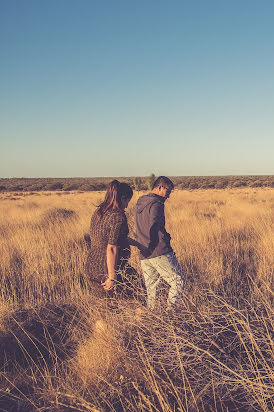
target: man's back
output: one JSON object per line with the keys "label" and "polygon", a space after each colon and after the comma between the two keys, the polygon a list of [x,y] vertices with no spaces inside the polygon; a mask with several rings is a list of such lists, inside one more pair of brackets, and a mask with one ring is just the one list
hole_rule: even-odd
{"label": "man's back", "polygon": [[163,255],[172,251],[170,243],[170,236],[166,231],[165,226],[164,203],[165,199],[163,197],[153,193],[148,194],[140,197],[137,202],[136,207],[136,231],[137,235],[136,240],[149,250],[146,254],[140,252],[140,259],[148,259]]}

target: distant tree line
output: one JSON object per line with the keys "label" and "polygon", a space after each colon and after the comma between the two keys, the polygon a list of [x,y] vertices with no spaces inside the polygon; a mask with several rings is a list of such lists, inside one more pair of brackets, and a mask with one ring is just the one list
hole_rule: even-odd
{"label": "distant tree line", "polygon": [[[105,190],[108,184],[113,178],[111,177],[107,178],[100,177],[96,178],[0,178],[0,191],[5,192],[14,192],[61,191],[101,191]],[[218,189],[248,187],[274,187],[274,175],[259,176],[192,176],[170,177],[174,183],[176,189],[186,190],[209,189]],[[137,177],[117,178],[121,181],[128,182],[136,191],[145,190],[151,190],[154,181],[156,177],[153,173],[147,177]]]}
{"label": "distant tree line", "polygon": [[274,187],[274,175],[261,176],[257,176],[210,176],[188,177],[178,177],[176,183],[176,187],[180,189],[190,190],[199,189],[218,189],[248,187]]}

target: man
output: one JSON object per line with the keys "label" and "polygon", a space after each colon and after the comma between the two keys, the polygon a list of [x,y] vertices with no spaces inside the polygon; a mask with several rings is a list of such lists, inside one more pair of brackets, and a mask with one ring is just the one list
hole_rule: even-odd
{"label": "man", "polygon": [[155,304],[157,287],[162,277],[170,286],[167,304],[167,309],[172,309],[177,302],[180,295],[183,289],[183,281],[180,267],[172,248],[170,244],[171,237],[165,228],[165,223],[164,204],[174,187],[173,182],[168,178],[164,176],[160,176],[156,180],[153,185],[151,193],[140,197],[137,202],[136,207],[136,239],[145,249],[140,252],[141,265],[147,291],[147,305],[149,309],[154,310]]}

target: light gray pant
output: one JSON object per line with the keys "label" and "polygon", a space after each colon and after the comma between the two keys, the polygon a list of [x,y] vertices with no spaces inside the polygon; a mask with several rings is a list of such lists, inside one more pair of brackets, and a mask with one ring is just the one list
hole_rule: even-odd
{"label": "light gray pant", "polygon": [[165,280],[170,286],[167,304],[169,308],[177,303],[178,298],[183,291],[184,283],[181,272],[180,266],[174,253],[171,252],[164,255],[159,256],[154,258],[141,260],[141,265],[144,277],[147,293],[147,305],[149,309],[153,309],[155,305],[157,287],[161,280],[161,278]]}

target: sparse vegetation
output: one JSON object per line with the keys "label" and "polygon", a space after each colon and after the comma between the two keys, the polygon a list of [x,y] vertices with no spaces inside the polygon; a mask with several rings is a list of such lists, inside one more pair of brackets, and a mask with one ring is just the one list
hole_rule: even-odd
{"label": "sparse vegetation", "polygon": [[[156,313],[140,312],[137,301],[120,300],[116,309],[106,310],[104,302],[94,299],[84,267],[88,251],[88,243],[85,239],[91,214],[102,199],[103,193],[76,193],[61,191],[29,193],[6,191],[0,192],[0,275],[0,366],[0,410],[27,412],[38,411],[146,411],[183,412],[212,411],[269,412],[274,409],[273,370],[273,300],[274,248],[273,228],[274,218],[274,191],[271,187],[263,188],[233,187],[233,180],[226,176],[226,189],[222,189],[220,179],[201,178],[198,192],[194,186],[196,178],[181,178],[178,182],[177,188],[165,205],[167,228],[172,235],[172,243],[182,267],[187,286],[179,310],[171,319],[165,314],[164,295]],[[127,212],[132,235],[134,231],[133,207],[140,193],[136,193]],[[137,251],[132,248],[131,264],[140,273]],[[203,190],[209,184],[219,188]],[[14,186],[24,186],[23,182],[13,182]],[[31,180],[30,187],[40,183]],[[167,292],[162,284],[161,295]],[[96,184],[87,180],[84,185]]]}
{"label": "sparse vegetation", "polygon": [[137,190],[139,192],[141,190],[142,186],[142,181],[141,177],[134,177],[133,182],[135,190]]}
{"label": "sparse vegetation", "polygon": [[153,186],[154,180],[155,182],[156,177],[152,172],[148,178],[147,176],[146,182],[148,191],[149,190],[151,190]]}
{"label": "sparse vegetation", "polygon": [[[0,178],[0,191],[12,192],[25,191],[23,192],[40,191],[101,191],[106,189],[107,185],[113,178],[107,178],[9,178]],[[270,175],[268,176],[203,176],[171,177],[175,185],[176,189],[188,190],[205,189],[215,189],[250,187],[274,187],[274,176]],[[117,178],[132,185],[137,191],[142,190],[150,190],[156,175],[152,174],[149,177]]]}

